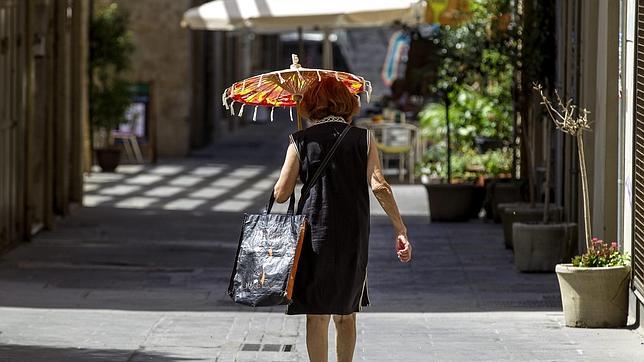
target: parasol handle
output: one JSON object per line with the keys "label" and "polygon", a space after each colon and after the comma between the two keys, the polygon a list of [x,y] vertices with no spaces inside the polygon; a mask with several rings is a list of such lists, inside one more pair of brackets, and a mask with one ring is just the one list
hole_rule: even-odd
{"label": "parasol handle", "polygon": [[296,102],[296,109],[297,127],[298,131],[301,130],[302,130],[302,126],[301,115],[299,111],[299,105],[302,98],[302,96],[300,95],[294,95],[293,97]]}
{"label": "parasol handle", "polygon": [[298,131],[301,130],[302,130],[302,125],[300,112],[296,110],[297,118],[297,123]]}

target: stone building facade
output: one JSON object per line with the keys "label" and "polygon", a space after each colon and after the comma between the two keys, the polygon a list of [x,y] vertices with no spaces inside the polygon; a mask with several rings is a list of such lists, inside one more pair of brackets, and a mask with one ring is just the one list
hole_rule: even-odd
{"label": "stone building facade", "polygon": [[132,60],[131,80],[137,82],[150,82],[152,86],[151,93],[153,98],[152,103],[157,124],[157,152],[160,157],[177,157],[186,155],[190,149],[191,85],[191,35],[189,31],[180,27],[182,15],[191,5],[191,0],[119,0],[115,2],[130,14],[130,28],[133,34],[135,49]]}

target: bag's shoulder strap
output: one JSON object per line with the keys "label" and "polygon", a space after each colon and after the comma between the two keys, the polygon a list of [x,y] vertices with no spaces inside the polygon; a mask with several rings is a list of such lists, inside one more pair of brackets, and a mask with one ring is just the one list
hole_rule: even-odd
{"label": "bag's shoulder strap", "polygon": [[311,189],[315,184],[324,171],[328,163],[332,157],[339,145],[350,129],[352,127],[348,124],[343,131],[338,137],[333,145],[323,160],[318,167],[316,171],[309,181],[307,179],[307,185],[302,191],[300,196],[300,200],[304,200],[308,195]]}

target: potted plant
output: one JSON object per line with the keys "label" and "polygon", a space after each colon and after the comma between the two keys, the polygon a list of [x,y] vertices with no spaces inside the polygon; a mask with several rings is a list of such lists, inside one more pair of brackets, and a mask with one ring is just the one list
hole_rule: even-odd
{"label": "potted plant", "polygon": [[[545,123],[545,130],[543,134],[546,150],[546,157],[544,161],[545,179],[541,188],[543,195],[543,202],[537,202],[537,184],[535,180],[537,169],[535,165],[535,141],[536,119],[533,119],[529,128],[528,139],[524,147],[528,153],[527,157],[530,170],[528,179],[529,203],[511,203],[499,205],[500,212],[503,225],[505,248],[514,249],[514,226],[518,223],[525,224],[519,228],[521,236],[525,235],[534,237],[545,236],[544,240],[551,240],[556,244],[553,235],[560,235],[556,239],[573,237],[574,225],[561,226],[566,230],[559,234],[560,228],[552,225],[544,226],[552,222],[560,222],[563,218],[563,208],[550,203],[550,135],[549,122]],[[536,249],[537,250],[551,253],[551,260],[555,260],[554,264],[550,265],[546,263],[535,271],[546,270],[550,271],[559,260],[559,246],[544,247]],[[539,234],[529,234],[530,230],[538,228],[549,236]],[[520,270],[526,270],[536,269],[520,262]],[[545,259],[545,254],[534,261],[540,263]],[[568,258],[573,255],[563,254]],[[518,260],[523,260],[520,255]]]}
{"label": "potted plant", "polygon": [[584,225],[583,230],[586,252],[576,257],[568,264],[558,264],[555,269],[559,283],[566,326],[574,327],[621,327],[626,325],[628,313],[628,287],[630,280],[629,256],[619,250],[617,243],[613,242],[609,244],[598,238],[592,238],[591,216],[588,183],[584,147],[583,132],[590,129],[588,118],[589,112],[585,109],[580,110],[569,100],[564,104],[555,90],[555,95],[557,104],[556,109],[543,94],[540,86],[535,86],[540,92],[548,114],[558,129],[576,138],[581,182]]}
{"label": "potted plant", "polygon": [[630,259],[628,254],[621,253],[616,242],[609,243],[594,237],[586,253],[575,257],[570,264],[560,264],[555,267],[560,287],[566,325],[572,327],[621,327],[626,325],[628,314],[628,290],[630,279]]}
{"label": "potted plant", "polygon": [[447,171],[443,161],[445,156],[445,150],[440,143],[432,147],[426,152],[421,168],[425,173],[424,177],[429,199],[430,217],[432,221],[445,221],[449,222],[460,221],[465,221],[476,216],[482,205],[482,199],[479,203],[479,191],[482,187],[475,185],[475,174],[467,169],[471,155],[459,153],[455,154],[451,157],[452,168],[451,172],[452,178],[451,182],[445,182],[447,178]]}
{"label": "potted plant", "polygon": [[513,122],[512,91],[514,64],[510,54],[516,45],[512,40],[513,32],[486,32],[494,20],[492,15],[514,10],[507,2],[487,2],[473,4],[471,17],[466,23],[455,26],[442,26],[438,32],[433,33],[433,42],[438,53],[434,56],[441,61],[438,69],[426,69],[437,76],[430,88],[438,102],[429,104],[420,112],[421,131],[435,150],[430,149],[431,157],[418,167],[426,172],[434,172],[434,177],[427,174],[420,178],[436,180],[438,176],[442,183],[433,182],[427,185],[430,202],[430,211],[433,220],[465,220],[478,215],[485,193],[481,179],[485,178],[486,170],[475,162],[481,151],[488,151],[502,145],[512,144]]}
{"label": "potted plant", "polygon": [[[556,71],[554,67],[556,52],[550,45],[555,41],[554,7],[547,2],[533,2],[530,6],[526,7],[519,18],[519,22],[521,29],[521,50],[517,55],[517,62],[521,64],[520,69],[521,78],[516,81],[520,86],[517,90],[517,108],[521,116],[521,153],[527,157],[522,157],[523,174],[526,175],[528,203],[522,203],[507,205],[500,205],[500,214],[504,229],[504,239],[506,247],[513,248],[513,224],[517,222],[539,223],[558,222],[563,219],[563,209],[559,206],[544,201],[550,198],[549,172],[551,167],[550,162],[549,121],[544,119],[539,103],[532,92],[531,81],[536,81],[546,84],[553,84]],[[538,143],[543,144],[546,151],[545,158],[540,166],[536,158]],[[543,133],[543,138],[537,137],[538,125],[547,126]],[[537,181],[537,174],[542,177]],[[550,214],[544,215],[547,209]]]}
{"label": "potted plant", "polygon": [[[550,123],[547,121],[544,135],[546,139],[545,143],[547,148],[545,163],[546,167],[544,187],[545,197],[539,221],[521,221],[513,223],[511,229],[515,267],[522,272],[551,272],[557,264],[572,257],[576,249],[577,233],[577,223],[562,222],[563,210],[559,207],[552,209],[550,199],[550,177],[551,173],[550,160]],[[546,99],[540,87],[537,88],[544,100]]]}
{"label": "potted plant", "polygon": [[97,6],[90,22],[90,59],[89,63],[90,79],[89,93],[90,101],[89,108],[93,139],[93,146],[98,164],[104,172],[114,172],[120,161],[121,149],[115,146],[112,136],[112,130],[118,127],[124,120],[126,108],[131,104],[131,83],[126,80],[125,75],[130,65],[130,58],[134,48],[130,32],[128,30],[128,15],[120,9],[116,3],[105,5]]}

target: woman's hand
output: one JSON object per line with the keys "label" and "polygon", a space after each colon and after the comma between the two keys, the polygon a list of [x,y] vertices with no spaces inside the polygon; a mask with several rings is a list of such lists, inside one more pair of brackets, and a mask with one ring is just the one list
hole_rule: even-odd
{"label": "woman's hand", "polygon": [[406,234],[398,234],[396,241],[396,245],[397,255],[400,261],[405,263],[411,261],[412,253],[412,247],[407,238]]}

